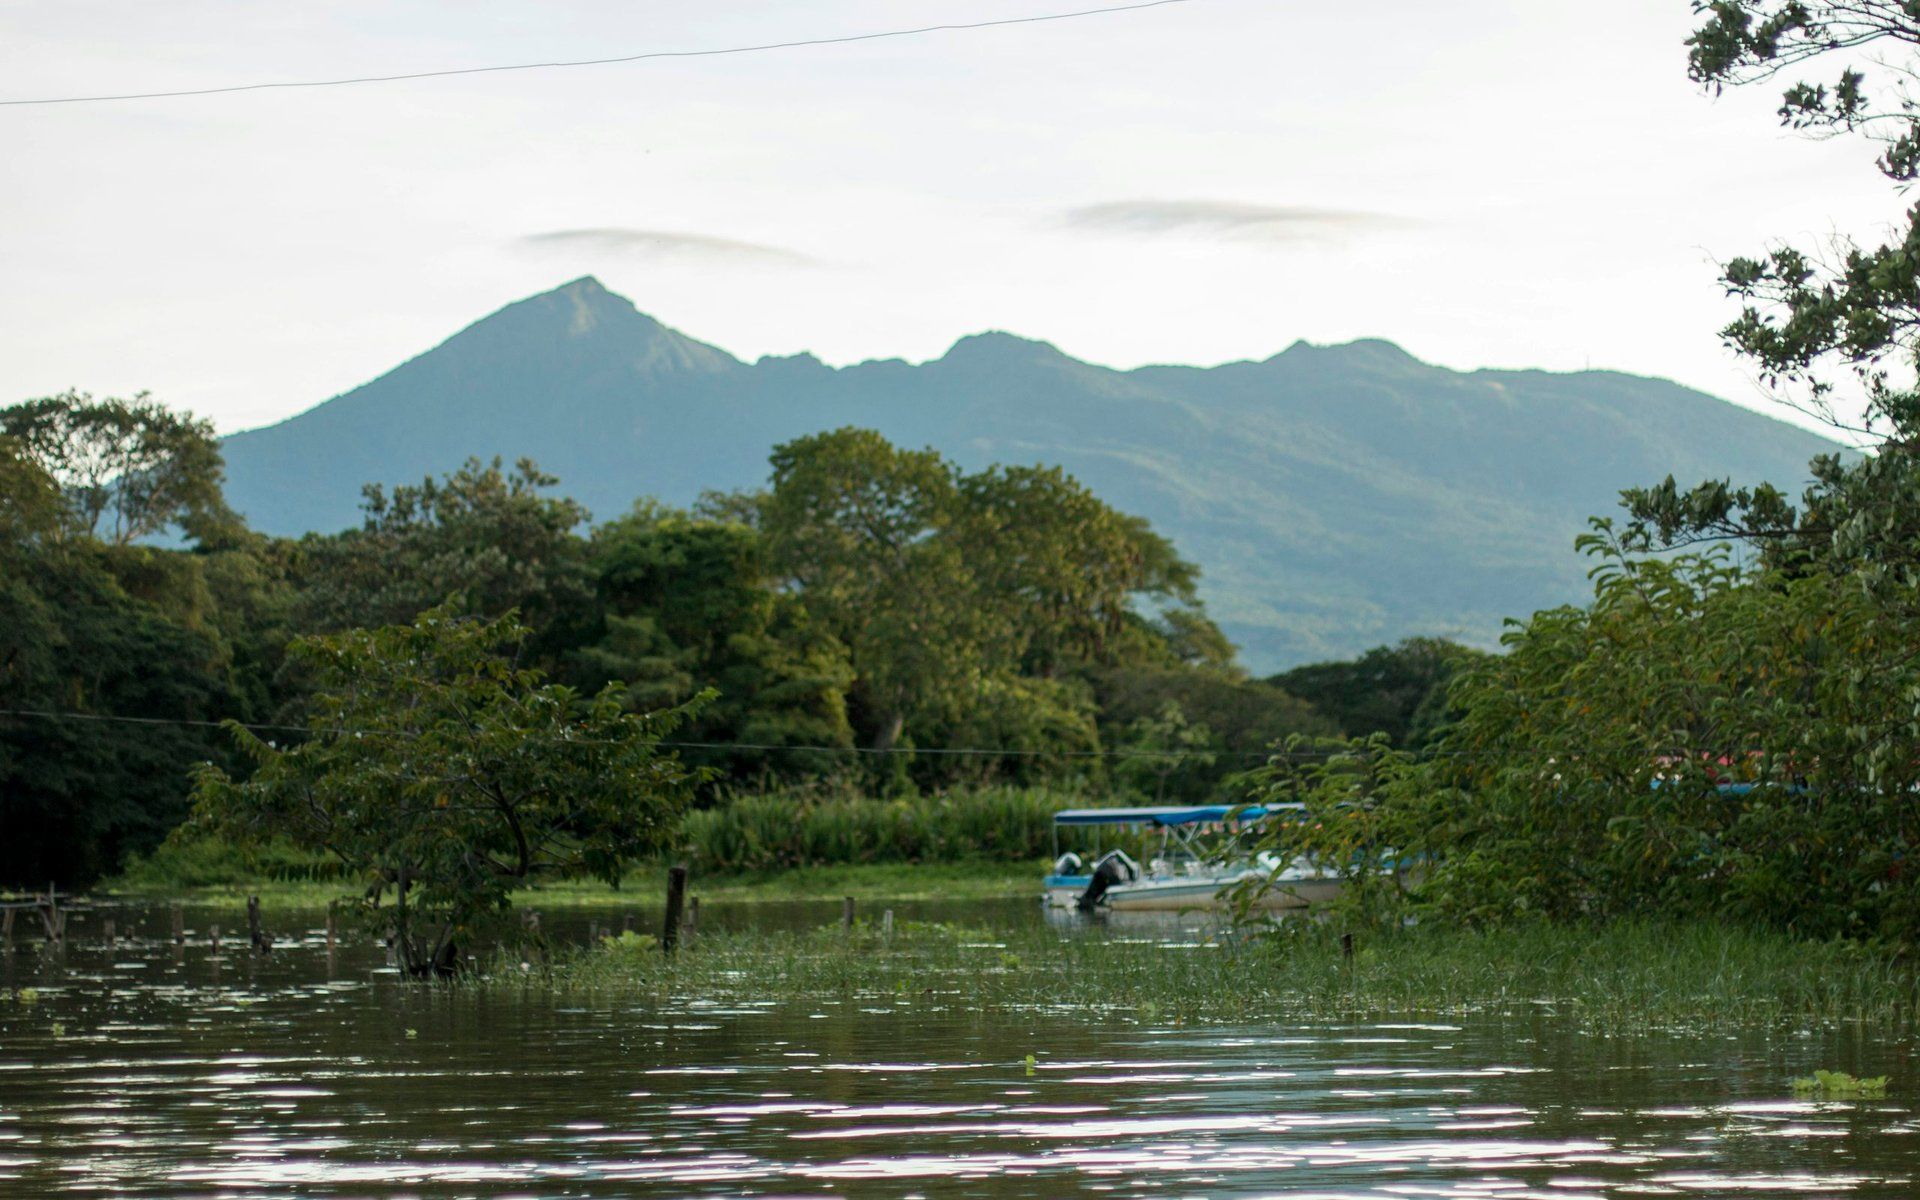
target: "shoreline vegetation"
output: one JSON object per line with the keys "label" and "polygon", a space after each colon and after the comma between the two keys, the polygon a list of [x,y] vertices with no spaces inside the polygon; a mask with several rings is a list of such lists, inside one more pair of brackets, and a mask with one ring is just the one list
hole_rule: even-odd
{"label": "shoreline vegetation", "polygon": [[[720,872],[693,876],[688,894],[709,901],[738,903],[840,900],[847,896],[869,901],[1036,899],[1045,862],[1038,860],[941,864],[876,863],[809,866],[759,872]],[[255,895],[265,904],[299,907],[324,907],[328,901],[353,895],[357,889],[345,879],[315,880],[238,879],[214,884],[173,884],[137,873],[105,881],[96,891],[101,894],[196,903],[238,902]],[[659,906],[666,892],[667,867],[660,865],[637,870],[624,877],[617,889],[595,880],[564,880],[511,894],[516,908],[545,908]]]}
{"label": "shoreline vegetation", "polygon": [[897,1010],[1032,1010],[1146,1022],[1239,1022],[1294,1018],[1496,1015],[1569,1019],[1600,1033],[1729,1027],[1858,1025],[1911,1028],[1920,1009],[1920,979],[1899,956],[1853,943],[1808,941],[1779,933],[1712,924],[1615,921],[1591,926],[1538,923],[1488,930],[1433,924],[1358,934],[1350,957],[1339,926],[1326,922],[1290,922],[1253,938],[1197,929],[1185,943],[1090,929],[1084,937],[1045,927],[1013,930],[902,921],[889,930],[864,919],[848,930],[834,924],[806,931],[700,932],[667,957],[651,938],[628,933],[540,964],[503,959],[480,980],[481,986],[652,1000],[683,1005],[855,1002]]}
{"label": "shoreline vegetation", "polygon": [[[1052,850],[1054,811],[1102,803],[1103,796],[1069,787],[1000,785],[957,789],[932,795],[881,797],[796,790],[741,794],[685,814],[671,849],[629,871],[617,889],[590,878],[558,878],[513,893],[513,902],[622,903],[656,901],[664,894],[666,865],[677,860],[690,867],[697,891],[720,898],[973,899],[1035,894]],[[338,859],[279,837],[241,846],[220,837],[181,831],[100,884],[104,890],[172,898],[239,896],[332,898],[356,889]]]}

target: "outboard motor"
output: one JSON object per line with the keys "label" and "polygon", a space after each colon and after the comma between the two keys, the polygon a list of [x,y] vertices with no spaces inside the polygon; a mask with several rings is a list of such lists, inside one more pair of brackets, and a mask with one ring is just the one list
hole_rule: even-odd
{"label": "outboard motor", "polygon": [[1072,876],[1081,874],[1084,869],[1084,863],[1080,856],[1070,851],[1061,855],[1052,865],[1051,874],[1058,876]]}
{"label": "outboard motor", "polygon": [[1138,878],[1139,870],[1133,860],[1122,851],[1114,850],[1100,858],[1095,866],[1088,886],[1076,902],[1077,909],[1084,912],[1090,912],[1097,906],[1110,888],[1118,883],[1130,882]]}

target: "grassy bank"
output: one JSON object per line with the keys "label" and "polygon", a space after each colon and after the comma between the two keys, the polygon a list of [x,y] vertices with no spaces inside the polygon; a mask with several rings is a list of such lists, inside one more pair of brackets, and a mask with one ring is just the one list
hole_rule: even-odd
{"label": "grassy bank", "polygon": [[1815,943],[1710,925],[1618,924],[1589,928],[1538,925],[1488,933],[1433,926],[1363,935],[1349,960],[1333,929],[1304,923],[1285,936],[1169,946],[1144,937],[1069,936],[1041,927],[1006,933],[938,925],[900,925],[889,938],[872,925],[798,933],[703,933],[670,960],[644,938],[616,939],[529,976],[511,965],[490,980],[493,986],[644,995],[661,1002],[854,1002],[912,1008],[1074,1011],[1148,1021],[1374,1017],[1396,1014],[1559,1014],[1596,1029],[1840,1023],[1909,1024],[1920,1009],[1920,986],[1912,970],[1887,955],[1840,943]]}
{"label": "grassy bank", "polygon": [[[1052,813],[1090,802],[1082,793],[1047,788],[999,786],[907,798],[883,799],[796,791],[741,795],[685,815],[672,861],[687,862],[709,891],[737,898],[799,899],[852,894],[862,898],[985,897],[1031,892],[1052,844]],[[130,862],[102,890],[158,897],[272,895],[285,900],[332,898],[353,887],[334,858],[277,840],[242,848],[213,837],[176,836]],[[662,892],[665,866],[637,871],[618,893],[601,885],[561,885],[540,894],[577,902],[625,902],[629,891],[652,897]]]}
{"label": "grassy bank", "polygon": [[[965,900],[1037,897],[1044,862],[1025,863],[984,862],[930,865],[882,864],[810,867],[782,871],[694,873],[689,893],[710,901],[761,902],[838,899],[850,895],[862,900]],[[116,881],[105,889],[122,894],[192,901],[231,901],[258,894],[264,903],[285,907],[318,907],[355,890],[344,881],[250,880],[203,886],[176,886],[135,877]],[[617,890],[597,882],[562,882],[514,894],[515,905],[537,908],[620,906],[659,903],[665,892],[666,868],[656,867],[628,875]]]}

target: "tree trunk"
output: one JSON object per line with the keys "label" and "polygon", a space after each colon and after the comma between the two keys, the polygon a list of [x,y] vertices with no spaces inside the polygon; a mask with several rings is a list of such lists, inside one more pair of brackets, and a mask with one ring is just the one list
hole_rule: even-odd
{"label": "tree trunk", "polygon": [[876,735],[872,747],[875,750],[883,753],[894,748],[902,734],[904,729],[904,713],[895,712],[882,721],[879,731]]}

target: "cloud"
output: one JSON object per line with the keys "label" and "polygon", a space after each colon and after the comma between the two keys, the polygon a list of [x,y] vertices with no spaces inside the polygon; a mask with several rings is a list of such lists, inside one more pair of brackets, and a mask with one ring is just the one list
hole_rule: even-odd
{"label": "cloud", "polygon": [[1132,200],[1089,205],[1068,210],[1060,216],[1061,225],[1076,230],[1149,236],[1180,234],[1272,242],[1326,240],[1402,227],[1412,223],[1402,218],[1356,210],[1264,205],[1209,200]]}
{"label": "cloud", "polygon": [[804,267],[821,265],[809,256],[780,247],[707,235],[656,230],[608,227],[549,231],[516,238],[516,246],[532,250],[583,250],[601,254],[658,260],[677,259],[782,267]]}

